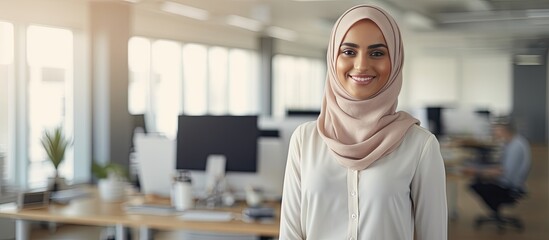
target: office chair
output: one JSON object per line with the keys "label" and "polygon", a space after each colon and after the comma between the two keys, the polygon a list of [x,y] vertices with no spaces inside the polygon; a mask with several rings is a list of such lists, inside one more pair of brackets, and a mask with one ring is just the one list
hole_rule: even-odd
{"label": "office chair", "polygon": [[519,231],[524,231],[524,226],[523,222],[519,217],[505,216],[500,212],[504,206],[513,206],[517,204],[520,200],[526,196],[526,192],[509,191],[509,198],[496,205],[492,212],[490,216],[481,216],[477,217],[474,223],[474,227],[478,230],[484,224],[490,223],[495,224],[501,234],[506,228],[506,226],[510,226],[515,228]]}

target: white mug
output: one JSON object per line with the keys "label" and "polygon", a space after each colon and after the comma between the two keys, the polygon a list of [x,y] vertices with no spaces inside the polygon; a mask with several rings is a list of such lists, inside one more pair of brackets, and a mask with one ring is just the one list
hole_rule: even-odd
{"label": "white mug", "polygon": [[190,182],[179,181],[175,181],[172,187],[172,204],[176,209],[177,210],[181,211],[193,208],[193,199],[192,186]]}

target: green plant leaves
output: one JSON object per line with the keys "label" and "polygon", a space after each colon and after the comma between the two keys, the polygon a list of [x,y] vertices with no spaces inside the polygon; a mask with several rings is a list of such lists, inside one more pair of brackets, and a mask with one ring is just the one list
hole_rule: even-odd
{"label": "green plant leaves", "polygon": [[115,163],[110,162],[103,165],[98,164],[97,162],[93,161],[92,164],[92,172],[96,178],[101,179],[103,179],[109,177],[109,175],[113,175],[114,177],[128,179],[128,174],[126,169],[122,165]]}
{"label": "green plant leaves", "polygon": [[65,157],[66,149],[70,146],[71,142],[68,138],[65,137],[62,127],[59,126],[54,129],[49,131],[45,130],[40,140],[43,147],[47,154],[48,158],[52,163],[56,171],[59,165],[61,164]]}

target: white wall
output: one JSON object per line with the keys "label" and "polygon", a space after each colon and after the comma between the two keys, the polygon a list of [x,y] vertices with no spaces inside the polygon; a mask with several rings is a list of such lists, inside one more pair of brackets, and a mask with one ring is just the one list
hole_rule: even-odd
{"label": "white wall", "polygon": [[406,109],[422,108],[429,105],[441,105],[456,108],[476,109],[481,108],[488,109],[497,114],[505,114],[511,112],[512,98],[512,72],[511,55],[506,53],[467,52],[469,53],[427,54],[410,56],[405,63],[409,65],[405,68],[403,88],[399,104],[401,108]]}
{"label": "white wall", "polygon": [[497,114],[502,114],[509,113],[512,108],[512,67],[510,54],[495,54],[491,55],[483,55],[471,57],[462,57],[462,80],[463,88],[461,101],[461,105],[472,108],[479,107],[487,107],[491,109]]}
{"label": "white wall", "polygon": [[414,58],[411,62],[410,75],[408,79],[406,79],[409,93],[409,103],[413,106],[421,106],[443,104],[452,104],[458,101],[459,95],[461,90],[459,87],[459,59],[452,56],[432,56],[430,57],[422,57]]}

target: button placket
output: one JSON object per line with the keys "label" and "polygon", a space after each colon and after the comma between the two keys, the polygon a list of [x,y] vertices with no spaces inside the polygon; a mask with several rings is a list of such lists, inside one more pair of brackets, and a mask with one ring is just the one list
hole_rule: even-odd
{"label": "button placket", "polygon": [[349,169],[347,176],[347,185],[349,193],[348,202],[349,226],[349,231],[348,233],[349,239],[356,240],[358,236],[358,178],[358,171]]}

